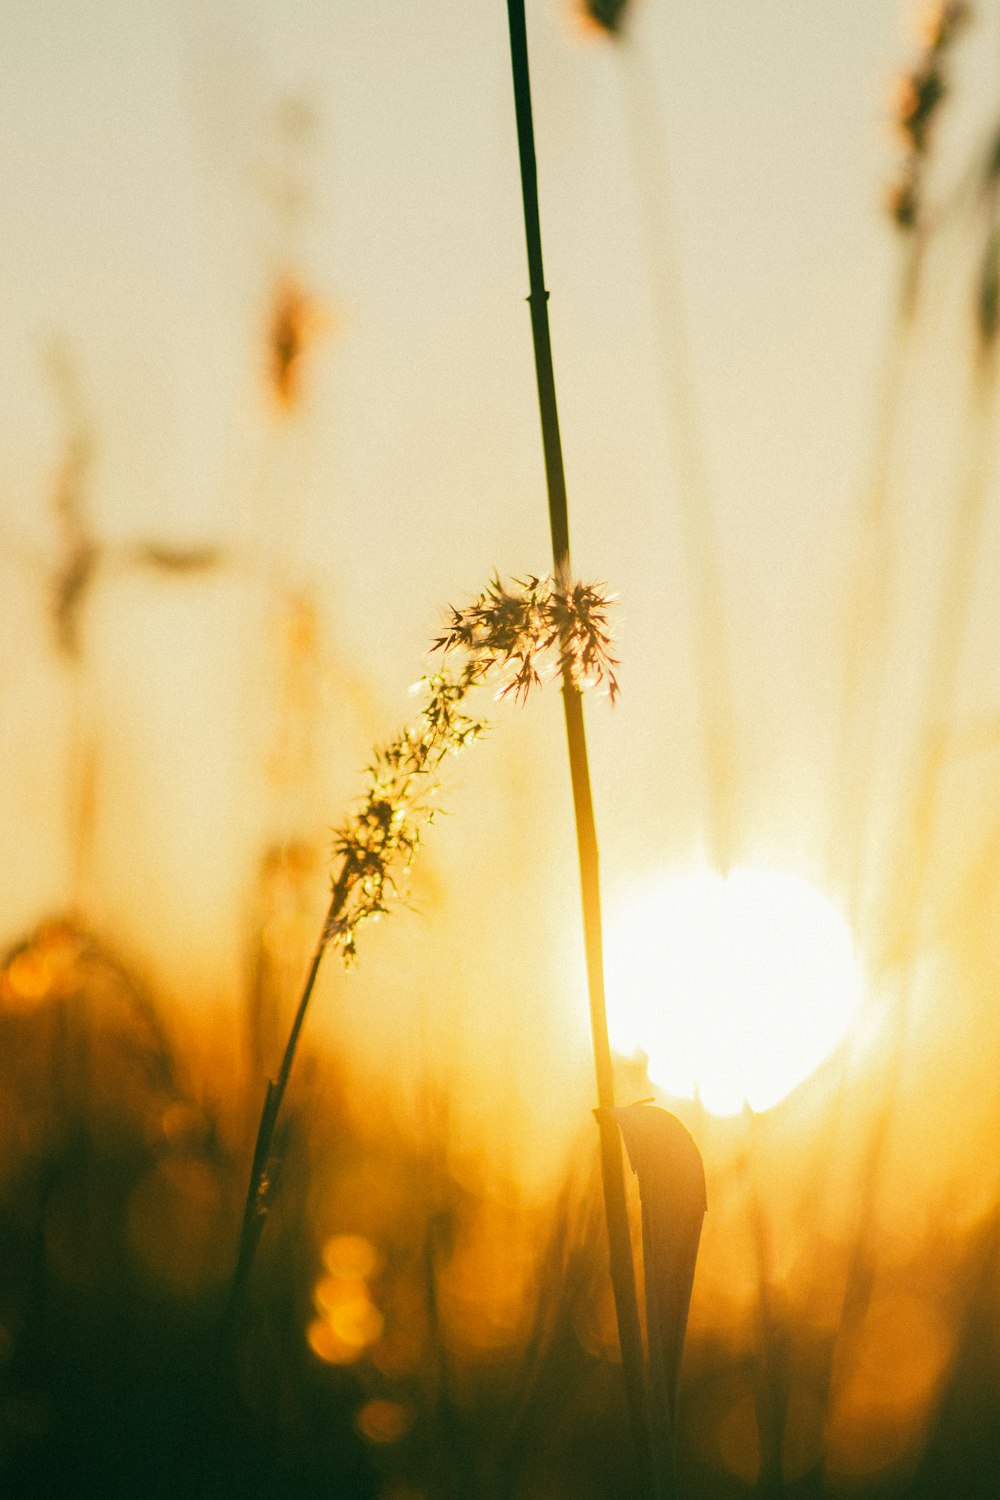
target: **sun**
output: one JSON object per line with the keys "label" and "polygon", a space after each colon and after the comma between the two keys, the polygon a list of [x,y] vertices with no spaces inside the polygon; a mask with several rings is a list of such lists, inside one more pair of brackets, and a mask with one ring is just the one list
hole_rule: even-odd
{"label": "sun", "polygon": [[698,1098],[710,1112],[724,1116],[739,1113],[746,1103],[756,1112],[771,1108],[809,1076],[844,1038],[861,1005],[863,979],[846,922],[832,902],[808,882],[784,873],[744,866],[723,877],[708,870],[662,879],[622,901],[610,916],[606,947],[608,1021],[612,1045],[621,1055],[646,1054],[650,1080],[674,1098]]}

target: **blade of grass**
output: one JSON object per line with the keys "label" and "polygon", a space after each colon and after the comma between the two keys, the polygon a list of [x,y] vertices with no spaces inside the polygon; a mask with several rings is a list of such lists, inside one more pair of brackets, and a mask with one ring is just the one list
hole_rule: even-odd
{"label": "blade of grass", "polygon": [[675,1115],[655,1104],[637,1103],[614,1111],[632,1169],[638,1178],[642,1215],[644,1277],[654,1455],[660,1492],[667,1497],[677,1497],[676,1450],[678,1392],[681,1363],[702,1224],[707,1205],[705,1173],[701,1155],[691,1135]]}

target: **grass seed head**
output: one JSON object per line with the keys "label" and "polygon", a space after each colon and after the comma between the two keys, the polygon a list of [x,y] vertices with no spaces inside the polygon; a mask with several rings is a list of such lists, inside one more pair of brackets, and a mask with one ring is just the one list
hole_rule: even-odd
{"label": "grass seed head", "polygon": [[355,958],[359,927],[387,913],[421,845],[423,832],[434,819],[441,764],[484,735],[487,725],[467,712],[466,701],[471,690],[497,676],[501,683],[497,696],[521,700],[556,670],[577,689],[604,683],[613,701],[619,692],[608,624],[609,597],[601,587],[582,584],[567,586],[534,575],[506,584],[495,574],[484,591],[463,609],[449,609],[445,631],[434,641],[434,649],[461,662],[430,673],[416,687],[425,694],[421,711],[390,743],[377,749],[368,768],[366,791],[351,815],[334,834],[333,853],[338,862],[324,940],[337,946],[348,964]]}

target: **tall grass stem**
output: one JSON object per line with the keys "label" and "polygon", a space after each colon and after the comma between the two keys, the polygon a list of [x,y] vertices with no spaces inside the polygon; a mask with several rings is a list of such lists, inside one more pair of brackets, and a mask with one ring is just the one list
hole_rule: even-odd
{"label": "tall grass stem", "polygon": [[[578,851],[591,1028],[599,1109],[600,1153],[612,1280],[627,1399],[642,1493],[656,1495],[643,1350],[619,1131],[609,1111],[614,1107],[614,1081],[606,1014],[598,850],[581,695],[567,670],[563,672],[563,698]],[[542,251],[524,0],[507,0],[513,83],[529,279],[529,299],[556,582],[568,586],[570,579],[569,524]]]}

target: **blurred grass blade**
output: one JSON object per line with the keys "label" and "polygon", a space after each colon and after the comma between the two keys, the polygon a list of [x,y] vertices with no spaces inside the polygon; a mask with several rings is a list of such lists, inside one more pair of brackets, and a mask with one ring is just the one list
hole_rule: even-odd
{"label": "blurred grass blade", "polygon": [[675,1471],[676,1423],[679,1374],[703,1219],[707,1206],[704,1166],[696,1143],[677,1117],[659,1106],[642,1103],[611,1110],[620,1128],[631,1166],[638,1179],[642,1216],[643,1257],[650,1381],[651,1421],[655,1462],[662,1495],[672,1497],[677,1494]]}

